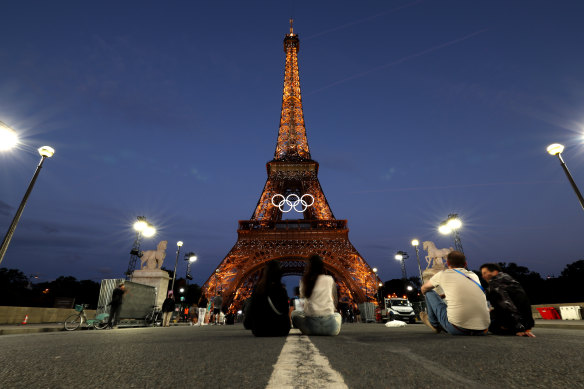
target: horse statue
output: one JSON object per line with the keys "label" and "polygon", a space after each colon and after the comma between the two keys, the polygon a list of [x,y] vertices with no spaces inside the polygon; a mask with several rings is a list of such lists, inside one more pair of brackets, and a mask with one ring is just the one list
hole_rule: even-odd
{"label": "horse statue", "polygon": [[432,241],[423,241],[423,249],[427,251],[428,255],[425,257],[427,264],[426,269],[437,269],[441,270],[445,268],[446,258],[449,253],[453,251],[453,247],[449,248],[438,249]]}
{"label": "horse statue", "polygon": [[166,256],[167,241],[160,241],[157,246],[157,250],[151,250],[143,251],[141,259],[141,269],[144,269],[144,263],[147,270],[151,270],[160,269]]}

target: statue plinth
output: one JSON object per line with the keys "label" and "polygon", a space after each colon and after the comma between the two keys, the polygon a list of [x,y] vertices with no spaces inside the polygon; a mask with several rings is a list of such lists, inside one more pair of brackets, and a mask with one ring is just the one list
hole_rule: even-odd
{"label": "statue plinth", "polygon": [[168,272],[163,270],[157,269],[155,270],[135,270],[132,274],[131,281],[137,283],[145,285],[152,286],[156,288],[156,300],[155,304],[160,308],[165,299],[167,295],[168,285],[170,278]]}
{"label": "statue plinth", "polygon": [[[444,270],[444,268],[428,268],[422,272],[422,278],[424,283],[425,283],[430,280],[433,276],[439,272]],[[443,289],[439,286],[434,289],[434,291],[440,295],[444,294]]]}

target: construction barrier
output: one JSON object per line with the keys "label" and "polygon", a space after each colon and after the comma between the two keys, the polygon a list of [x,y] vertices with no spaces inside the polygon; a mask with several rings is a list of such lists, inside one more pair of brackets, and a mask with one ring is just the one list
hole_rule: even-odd
{"label": "construction barrier", "polygon": [[579,306],[560,306],[561,319],[566,320],[580,320],[582,319],[581,312],[581,307]]}

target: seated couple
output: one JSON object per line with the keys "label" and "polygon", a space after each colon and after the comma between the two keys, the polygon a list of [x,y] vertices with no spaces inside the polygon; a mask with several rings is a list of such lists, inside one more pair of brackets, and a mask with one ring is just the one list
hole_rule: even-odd
{"label": "seated couple", "polygon": [[[317,255],[313,255],[309,260],[305,273],[300,283],[300,297],[304,299],[304,311],[292,311],[291,319],[295,326],[305,335],[336,335],[340,332],[341,322],[341,315],[335,312],[337,301],[336,285],[332,277],[325,274],[323,260]],[[255,336],[285,336],[289,333],[291,325],[288,310],[288,296],[285,288],[281,281],[281,270],[278,261],[270,261],[266,265],[246,307],[244,323],[245,328],[250,329]]]}
{"label": "seated couple", "polygon": [[[452,251],[447,255],[447,269],[436,274],[428,281],[423,284],[421,290],[426,298],[427,312],[420,312],[420,319],[436,333],[443,331],[452,335],[485,335],[489,330],[493,333],[503,333],[501,327],[507,329],[507,334],[534,337],[529,330],[533,325],[530,308],[528,308],[528,318],[523,325],[520,319],[520,315],[503,288],[512,287],[513,295],[518,296],[520,288],[525,298],[520,300],[521,312],[525,313],[526,294],[519,284],[509,276],[503,273],[498,276],[500,268],[496,269],[490,264],[483,265],[481,269],[483,277],[490,283],[488,293],[480,284],[479,279],[475,273],[466,269],[466,258],[462,252]],[[487,293],[495,310],[490,312],[487,302]],[[439,287],[443,293],[443,297],[433,290]],[[498,320],[491,322],[496,316]]]}

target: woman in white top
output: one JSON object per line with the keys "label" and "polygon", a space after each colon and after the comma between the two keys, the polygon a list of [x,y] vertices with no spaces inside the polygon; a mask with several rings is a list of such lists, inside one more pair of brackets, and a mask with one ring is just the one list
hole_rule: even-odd
{"label": "woman in white top", "polygon": [[304,299],[304,311],[292,311],[292,321],[295,327],[301,330],[304,335],[338,335],[341,327],[341,315],[335,309],[337,302],[337,294],[336,285],[332,277],[325,274],[324,265],[322,258],[316,254],[310,257],[305,273],[300,283],[300,297]]}

